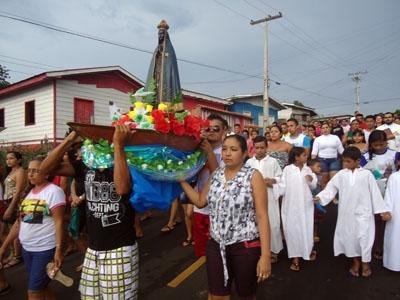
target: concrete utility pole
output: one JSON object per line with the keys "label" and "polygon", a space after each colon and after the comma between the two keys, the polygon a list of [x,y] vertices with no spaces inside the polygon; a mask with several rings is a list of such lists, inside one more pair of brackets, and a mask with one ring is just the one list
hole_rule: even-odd
{"label": "concrete utility pole", "polygon": [[359,71],[354,73],[350,73],[347,75],[352,77],[351,78],[356,84],[355,92],[356,96],[356,111],[360,112],[360,87],[361,75],[365,74],[368,72],[366,71]]}
{"label": "concrete utility pole", "polygon": [[263,105],[263,131],[269,124],[269,99],[268,90],[269,86],[268,67],[268,22],[272,20],[277,19],[282,17],[282,13],[280,11],[279,14],[273,16],[269,15],[266,17],[262,19],[256,20],[255,21],[251,20],[250,25],[254,25],[262,23],[265,23],[264,48],[264,82]]}

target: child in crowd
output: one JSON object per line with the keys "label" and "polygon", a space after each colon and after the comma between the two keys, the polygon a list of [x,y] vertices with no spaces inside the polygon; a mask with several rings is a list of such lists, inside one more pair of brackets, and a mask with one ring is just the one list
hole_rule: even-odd
{"label": "child in crowd", "polygon": [[390,214],[384,202],[381,194],[372,174],[367,170],[360,168],[361,151],[355,147],[349,147],[342,153],[343,161],[343,169],[336,174],[328,183],[325,189],[316,196],[315,200],[323,205],[327,205],[339,192],[338,216],[334,238],[334,252],[335,256],[342,254],[353,259],[352,265],[349,271],[352,276],[359,277],[360,268],[362,277],[368,277],[372,274],[369,264],[371,260],[371,252],[374,241],[374,233],[375,229],[374,214],[381,214],[382,219],[386,221],[390,219]]}
{"label": "child in crowd", "polygon": [[[325,217],[326,211],[322,206],[317,204],[314,211],[314,243],[318,243],[320,241],[319,230],[319,226]],[[311,169],[313,173],[317,176],[317,183],[316,188],[312,189],[312,195],[315,196],[322,190],[321,179],[321,164],[318,159],[312,159],[308,161],[308,165]],[[317,252],[315,248],[314,249],[311,255],[310,260],[315,260]]]}
{"label": "child in crowd", "polygon": [[[271,239],[271,263],[276,263],[278,260],[278,254],[283,249],[283,245],[280,224],[280,218],[279,197],[276,184],[282,173],[282,171],[277,160],[268,155],[267,154],[267,147],[268,143],[265,137],[257,136],[254,140],[255,156],[249,159],[246,164],[260,171],[264,179],[268,194],[268,213],[270,225]],[[273,188],[275,185],[275,194]]]}
{"label": "child in crowd", "polygon": [[381,190],[382,194],[384,194],[387,179],[395,168],[396,152],[388,148],[387,137],[386,132],[379,130],[374,130],[369,137],[368,148],[368,152],[363,155],[360,162],[361,166],[371,171],[376,179]]}
{"label": "child in crowd", "polygon": [[290,269],[296,271],[300,271],[300,257],[309,261],[313,248],[313,233],[314,207],[311,190],[316,188],[317,178],[306,164],[308,152],[303,147],[293,147],[289,154],[289,165],[284,168],[282,176],[279,182],[279,187],[282,197],[283,195],[281,212],[283,229],[287,246],[288,253],[288,257],[292,259]]}
{"label": "child in crowd", "polygon": [[384,239],[383,266],[393,271],[400,271],[400,226],[400,169],[399,171],[400,163],[400,158],[397,162],[397,167],[398,171],[392,174],[389,178],[385,195],[385,200],[386,204],[392,215],[392,219],[387,222],[385,230]]}
{"label": "child in crowd", "polygon": [[353,143],[350,145],[356,147],[360,150],[362,154],[366,153],[368,150],[368,145],[365,140],[365,135],[363,131],[359,129],[358,129],[353,132]]}
{"label": "child in crowd", "polygon": [[[388,148],[387,137],[386,132],[379,130],[373,130],[369,137],[368,150],[369,151],[362,156],[360,163],[363,168],[371,171],[374,176],[383,197],[386,189],[387,180],[390,175],[395,169],[396,152]],[[382,259],[383,253],[383,247],[384,223],[380,218],[376,218],[375,223],[376,221],[375,243],[374,248],[374,257],[377,259]]]}

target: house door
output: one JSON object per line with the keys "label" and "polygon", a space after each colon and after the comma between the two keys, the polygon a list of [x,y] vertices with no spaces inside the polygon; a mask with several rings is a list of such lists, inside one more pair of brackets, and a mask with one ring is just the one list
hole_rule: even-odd
{"label": "house door", "polygon": [[94,119],[94,101],[77,98],[74,98],[74,122],[85,123],[89,124],[93,123]]}

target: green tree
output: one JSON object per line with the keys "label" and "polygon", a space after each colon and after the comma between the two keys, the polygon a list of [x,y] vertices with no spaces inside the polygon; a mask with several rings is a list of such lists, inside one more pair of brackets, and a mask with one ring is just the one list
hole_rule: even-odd
{"label": "green tree", "polygon": [[292,103],[295,105],[304,107],[304,104],[301,102],[297,100],[296,100]]}
{"label": "green tree", "polygon": [[5,66],[0,65],[0,89],[9,85],[10,83],[6,80],[10,78],[9,71]]}
{"label": "green tree", "polygon": [[395,114],[396,115],[400,116],[400,109],[398,109],[394,112]]}

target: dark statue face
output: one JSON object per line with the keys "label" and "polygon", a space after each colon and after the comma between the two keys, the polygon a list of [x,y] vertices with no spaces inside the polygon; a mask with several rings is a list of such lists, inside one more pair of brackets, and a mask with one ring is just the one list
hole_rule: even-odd
{"label": "dark statue face", "polygon": [[159,43],[162,43],[164,41],[166,34],[166,30],[164,29],[159,29],[158,35]]}

